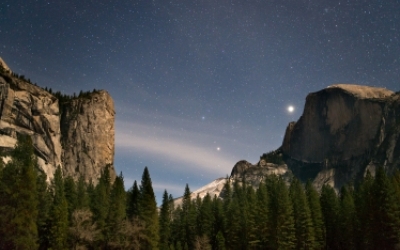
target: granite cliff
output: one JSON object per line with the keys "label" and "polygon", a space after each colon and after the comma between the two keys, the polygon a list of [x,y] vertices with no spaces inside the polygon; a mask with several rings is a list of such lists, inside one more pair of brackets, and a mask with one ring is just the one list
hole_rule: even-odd
{"label": "granite cliff", "polygon": [[115,177],[115,172],[113,168],[114,148],[115,135],[114,126],[115,113],[113,101],[110,95],[106,91],[96,91],[87,96],[70,100],[62,105],[61,126],[63,151],[62,158],[64,174],[77,178],[81,174],[85,177],[86,181],[93,180],[97,180],[105,166],[110,166],[111,178]]}
{"label": "granite cliff", "polygon": [[60,140],[61,136],[60,129],[58,99],[38,86],[33,85],[4,72],[0,74],[0,148],[6,151],[13,149],[17,141],[17,134],[26,134],[31,136],[34,144],[35,151],[38,157],[38,162],[49,178],[53,176],[54,171],[57,166],[61,164],[61,152],[62,150]]}
{"label": "granite cliff", "polygon": [[233,168],[229,178],[221,178],[192,193],[194,198],[197,194],[204,196],[207,192],[212,195],[223,196],[223,185],[228,180],[244,180],[256,188],[265,175],[275,174],[283,176],[288,181],[293,175],[304,182],[310,179],[317,188],[321,188],[324,183],[330,185],[338,190],[343,184],[355,182],[364,176],[367,170],[374,174],[377,166],[384,166],[389,173],[400,167],[400,92],[395,93],[387,89],[348,84],[336,84],[314,93],[310,93],[307,97],[303,113],[297,122],[291,122],[287,127],[282,146],[276,150],[261,156],[260,160],[256,165],[243,160],[238,162]]}
{"label": "granite cliff", "polygon": [[284,156],[285,161],[294,174],[304,181],[308,179],[313,179],[316,186],[321,187],[325,182],[337,188],[348,182],[355,181],[363,176],[368,168],[373,174],[376,166],[384,166],[389,172],[400,166],[400,142],[399,138],[400,128],[400,95],[386,89],[348,84],[337,84],[307,96],[303,114],[297,122],[290,123],[287,128],[282,147],[280,149]]}
{"label": "granite cliff", "polygon": [[111,175],[116,176],[113,166],[114,150],[114,125],[115,113],[112,97],[105,91],[96,91],[77,97],[62,98],[62,104],[57,96],[50,93],[44,89],[33,84],[22,76],[13,73],[0,57],[0,148],[4,153],[13,149],[17,141],[17,134],[31,135],[39,165],[51,180],[57,166],[61,166],[65,175],[77,179],[82,174],[87,181],[91,179],[95,182],[104,168],[109,165]]}

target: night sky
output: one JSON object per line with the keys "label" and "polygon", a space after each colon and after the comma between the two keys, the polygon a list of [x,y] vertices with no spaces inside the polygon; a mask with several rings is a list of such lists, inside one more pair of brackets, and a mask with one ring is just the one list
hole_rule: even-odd
{"label": "night sky", "polygon": [[[400,1],[390,0],[385,1],[279,0],[198,0],[95,1],[81,0],[46,1],[38,0],[2,0],[0,4],[0,55],[13,71],[44,87],[70,94],[96,89],[106,89],[114,99],[116,110],[116,145],[115,164],[117,172],[123,171],[127,188],[131,187],[135,179],[140,181],[144,166],[148,165],[158,202],[165,187],[175,197],[182,196],[186,182],[193,191],[217,178],[226,176],[237,161],[245,159],[255,164],[261,155],[280,146],[288,123],[299,118],[302,112],[306,95],[336,83],[351,83],[383,87],[396,91],[400,90]],[[294,108],[293,113],[287,110],[291,104]]]}

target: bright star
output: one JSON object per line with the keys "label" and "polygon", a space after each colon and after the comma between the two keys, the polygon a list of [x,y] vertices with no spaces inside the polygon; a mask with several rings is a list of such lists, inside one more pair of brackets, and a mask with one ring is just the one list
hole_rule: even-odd
{"label": "bright star", "polygon": [[287,111],[290,113],[293,113],[295,109],[294,106],[291,105],[287,107]]}
{"label": "bright star", "polygon": [[220,151],[220,147],[217,147],[217,151]]}

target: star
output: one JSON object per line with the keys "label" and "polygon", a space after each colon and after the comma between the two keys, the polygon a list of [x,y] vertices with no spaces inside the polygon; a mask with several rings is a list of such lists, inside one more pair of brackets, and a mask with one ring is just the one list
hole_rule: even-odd
{"label": "star", "polygon": [[293,113],[295,109],[294,106],[290,105],[287,107],[287,111],[290,113]]}

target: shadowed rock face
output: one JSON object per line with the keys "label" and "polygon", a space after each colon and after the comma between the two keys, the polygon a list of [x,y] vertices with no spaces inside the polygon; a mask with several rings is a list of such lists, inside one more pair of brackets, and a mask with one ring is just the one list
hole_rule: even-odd
{"label": "shadowed rock face", "polygon": [[23,134],[32,136],[33,143],[38,159],[39,164],[46,173],[48,178],[52,178],[54,172],[56,167],[61,164],[60,124],[59,119],[59,110],[57,98],[41,88],[18,79],[5,75],[0,75],[0,147],[4,150],[10,150],[14,148],[17,141],[17,134]]}
{"label": "shadowed rock face", "polygon": [[355,181],[363,176],[368,169],[373,175],[377,166],[385,166],[389,172],[400,167],[400,92],[396,93],[385,89],[345,84],[338,84],[308,95],[303,114],[298,121],[289,123],[285,135],[282,146],[278,149],[267,154],[255,165],[243,160],[236,163],[228,179],[219,179],[194,192],[192,198],[198,194],[202,197],[208,192],[223,198],[223,185],[227,180],[244,181],[256,188],[266,175],[274,174],[282,176],[287,182],[293,175],[304,182],[311,179],[315,187],[320,189],[324,183],[330,185],[338,189],[344,184]]}
{"label": "shadowed rock face", "polygon": [[287,164],[294,174],[304,180],[310,178],[315,179],[316,186],[320,186],[324,183],[329,183],[335,187],[339,187],[347,182],[358,178],[364,174],[365,169],[368,164],[374,167],[390,163],[398,162],[399,154],[396,155],[398,140],[398,133],[395,128],[399,128],[396,118],[400,114],[396,102],[396,96],[394,92],[385,89],[362,86],[339,84],[327,88],[318,92],[308,94],[303,114],[296,123],[289,123],[281,149],[285,155]]}
{"label": "shadowed rock face", "polygon": [[93,92],[89,97],[74,99],[63,105],[63,110],[61,122],[63,153],[64,175],[73,176],[76,180],[81,173],[88,182],[91,178],[95,184],[101,173],[106,166],[110,166],[111,178],[115,177],[115,172],[112,165],[114,158],[114,141],[115,135],[114,126],[115,114],[113,101],[110,95],[105,91]]}

